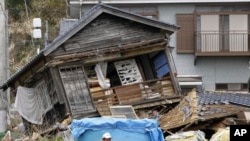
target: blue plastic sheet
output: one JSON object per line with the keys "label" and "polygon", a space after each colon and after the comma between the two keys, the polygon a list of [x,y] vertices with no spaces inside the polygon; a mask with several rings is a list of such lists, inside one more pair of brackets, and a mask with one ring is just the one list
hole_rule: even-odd
{"label": "blue plastic sheet", "polygon": [[144,119],[136,120],[130,119],[108,118],[83,118],[85,119],[77,120],[73,120],[70,126],[71,131],[73,136],[76,141],[101,141],[101,137],[105,132],[109,132],[110,133],[112,137],[112,141],[164,141],[162,130],[160,129],[157,121],[152,119]]}

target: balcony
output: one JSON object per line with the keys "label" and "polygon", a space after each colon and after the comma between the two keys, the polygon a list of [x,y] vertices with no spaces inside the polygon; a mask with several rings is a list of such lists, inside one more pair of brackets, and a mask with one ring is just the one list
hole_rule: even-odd
{"label": "balcony", "polygon": [[196,46],[196,50],[195,52],[196,56],[249,56],[250,54],[250,45],[249,38],[250,40],[249,32],[247,31],[238,31],[222,32],[209,31],[205,32],[197,32],[195,35]]}

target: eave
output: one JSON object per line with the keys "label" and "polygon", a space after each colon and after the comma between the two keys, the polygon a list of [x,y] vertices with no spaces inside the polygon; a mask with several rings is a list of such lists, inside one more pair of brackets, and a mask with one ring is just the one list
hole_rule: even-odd
{"label": "eave", "polygon": [[28,63],[14,74],[5,82],[2,84],[1,83],[0,89],[3,89],[4,92],[7,88],[8,89],[9,86],[12,85],[12,84],[16,79],[22,75],[37,62],[43,57],[43,51],[41,51],[38,55],[34,56]]}

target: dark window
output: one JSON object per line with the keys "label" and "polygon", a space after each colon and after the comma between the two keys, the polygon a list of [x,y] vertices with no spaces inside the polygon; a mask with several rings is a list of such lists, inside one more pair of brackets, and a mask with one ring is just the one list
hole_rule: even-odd
{"label": "dark window", "polygon": [[157,78],[161,78],[167,75],[170,71],[169,65],[167,61],[166,54],[165,56],[164,52],[162,52],[158,54],[153,57],[153,61],[155,73]]}
{"label": "dark window", "polygon": [[130,6],[128,7],[118,7],[120,8],[127,11],[134,13],[135,13],[151,18],[158,19],[158,11],[157,7],[153,6]]}
{"label": "dark window", "polygon": [[236,91],[247,91],[248,89],[248,84],[246,83],[222,83],[220,84],[216,84],[216,90],[221,90]]}
{"label": "dark window", "polygon": [[216,90],[227,90],[228,88],[227,84],[216,84]]}
{"label": "dark window", "polygon": [[248,90],[248,84],[244,83],[242,85],[242,90]]}

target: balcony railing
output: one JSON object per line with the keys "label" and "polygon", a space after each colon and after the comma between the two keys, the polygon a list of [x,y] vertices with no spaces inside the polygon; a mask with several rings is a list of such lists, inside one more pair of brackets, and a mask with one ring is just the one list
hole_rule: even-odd
{"label": "balcony railing", "polygon": [[240,53],[249,55],[250,51],[249,40],[249,32],[247,31],[242,31],[222,32],[216,32],[209,31],[207,32],[197,32],[196,35],[196,53],[221,53],[236,54],[240,54]]}

